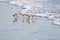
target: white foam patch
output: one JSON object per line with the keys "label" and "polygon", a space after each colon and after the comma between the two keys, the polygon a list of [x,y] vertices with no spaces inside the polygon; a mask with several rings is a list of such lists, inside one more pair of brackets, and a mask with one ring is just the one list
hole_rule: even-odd
{"label": "white foam patch", "polygon": [[60,25],[60,20],[56,20],[52,22],[54,23],[52,24],[59,25]]}

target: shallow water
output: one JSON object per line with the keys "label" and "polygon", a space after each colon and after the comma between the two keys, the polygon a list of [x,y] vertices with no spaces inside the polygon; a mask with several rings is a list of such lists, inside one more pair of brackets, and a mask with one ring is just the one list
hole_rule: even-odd
{"label": "shallow water", "polygon": [[17,5],[13,5],[6,3],[1,3],[0,1],[0,40],[60,40],[60,26],[54,25],[52,24],[52,20],[47,20],[49,19],[45,18],[38,17],[36,21],[38,23],[32,24],[31,24],[24,22],[19,22],[13,23],[13,19],[12,15],[15,13],[16,13],[21,10],[21,8],[16,6]]}

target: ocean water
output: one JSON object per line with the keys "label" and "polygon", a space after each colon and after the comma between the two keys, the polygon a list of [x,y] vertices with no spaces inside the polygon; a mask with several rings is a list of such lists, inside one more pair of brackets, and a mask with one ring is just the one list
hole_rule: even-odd
{"label": "ocean water", "polygon": [[15,5],[7,4],[9,3],[4,3],[0,2],[0,40],[60,40],[60,26],[56,25],[54,25],[52,24],[52,20],[47,20],[49,19],[45,18],[38,17],[35,24],[31,24],[24,22],[18,22],[14,23],[13,20],[12,14],[13,16],[13,14],[18,12],[22,9],[21,8]]}

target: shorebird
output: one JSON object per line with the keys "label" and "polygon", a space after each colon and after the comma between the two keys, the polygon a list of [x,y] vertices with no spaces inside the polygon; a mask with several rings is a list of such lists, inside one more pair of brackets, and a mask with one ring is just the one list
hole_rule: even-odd
{"label": "shorebird", "polygon": [[20,14],[16,13],[12,16],[14,17],[18,17],[19,15]]}
{"label": "shorebird", "polygon": [[18,17],[20,16],[24,17],[23,18],[22,22],[34,23],[34,20],[33,20],[35,16],[30,14],[24,14],[20,13],[16,13],[12,16],[14,17],[14,21],[12,22],[18,22]]}
{"label": "shorebird", "polygon": [[18,20],[19,14],[17,13],[13,14],[15,15],[11,15],[14,17],[14,21],[12,22],[18,22]]}
{"label": "shorebird", "polygon": [[30,14],[24,14],[23,17],[27,16],[29,18],[25,19],[25,17],[22,22],[26,22],[31,23],[33,24],[34,22],[33,18],[34,20],[34,16]]}

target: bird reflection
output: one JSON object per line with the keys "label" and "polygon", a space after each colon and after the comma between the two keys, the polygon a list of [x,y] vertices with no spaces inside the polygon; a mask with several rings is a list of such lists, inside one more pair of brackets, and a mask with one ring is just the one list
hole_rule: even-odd
{"label": "bird reflection", "polygon": [[28,18],[27,21],[29,24],[34,24],[35,22],[33,18]]}
{"label": "bird reflection", "polygon": [[33,17],[27,17],[29,18],[24,19],[26,18],[23,18],[22,22],[26,22],[30,24],[36,23],[35,22]]}
{"label": "bird reflection", "polygon": [[18,18],[14,18],[14,21],[12,22],[18,22]]}

